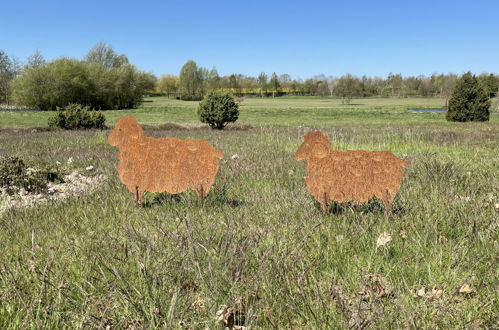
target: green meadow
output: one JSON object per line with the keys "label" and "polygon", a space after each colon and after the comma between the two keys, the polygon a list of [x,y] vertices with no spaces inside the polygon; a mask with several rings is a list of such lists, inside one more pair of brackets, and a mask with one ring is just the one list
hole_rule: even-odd
{"label": "green meadow", "polygon": [[[354,328],[470,328],[497,328],[498,302],[497,270],[499,195],[499,114],[492,113],[490,123],[447,123],[444,113],[412,113],[409,108],[441,108],[445,101],[439,98],[376,98],[356,99],[344,106],[339,99],[306,97],[248,98],[241,101],[239,124],[216,132],[199,123],[196,114],[197,103],[159,97],[149,98],[137,109],[105,112],[108,126],[121,116],[135,116],[146,128],[146,136],[205,139],[225,153],[214,187],[203,202],[192,191],[176,195],[146,194],[143,208],[135,207],[131,193],[120,183],[116,171],[118,149],[107,144],[108,131],[69,131],[43,129],[51,112],[0,112],[0,156],[19,156],[31,166],[60,163],[67,172],[77,169],[88,175],[102,174],[106,176],[97,189],[62,200],[39,204],[28,208],[9,208],[0,215],[0,328],[118,328],[220,329],[223,319],[248,328],[321,329]],[[304,186],[305,164],[293,159],[305,133],[318,129],[327,135],[336,149],[389,150],[409,163],[391,216],[384,215],[383,204],[376,199],[364,204],[346,203],[336,205],[331,213],[324,216]]]}
{"label": "green meadow", "polygon": [[[423,123],[434,123],[445,124],[445,115],[441,113],[414,113],[407,110],[413,108],[441,108],[446,104],[444,100],[436,98],[373,98],[353,99],[350,105],[344,105],[339,98],[297,97],[255,98],[240,99],[240,109],[241,113],[239,121],[256,126],[266,126],[279,127],[307,125],[311,126],[374,124],[382,125],[388,122],[400,124]],[[170,122],[185,124],[195,124],[199,123],[196,113],[199,102],[193,101],[183,101],[161,97],[145,98],[145,102],[138,109],[110,111],[105,111],[108,125],[112,125],[117,118],[124,116],[135,116],[140,123],[154,125]],[[0,127],[47,126],[47,119],[55,112],[47,111],[2,111],[0,115]],[[493,121],[498,119],[497,115],[492,117]]]}

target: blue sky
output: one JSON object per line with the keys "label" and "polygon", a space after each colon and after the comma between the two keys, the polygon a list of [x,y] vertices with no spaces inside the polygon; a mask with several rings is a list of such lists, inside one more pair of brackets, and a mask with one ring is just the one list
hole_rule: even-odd
{"label": "blue sky", "polygon": [[95,43],[102,41],[112,45],[117,52],[126,54],[132,63],[141,69],[159,75],[166,73],[177,74],[184,63],[190,59],[207,68],[215,66],[222,75],[234,73],[256,75],[260,72],[288,73],[295,78],[306,78],[318,74],[338,76],[347,73],[385,76],[391,72],[406,75],[472,71],[476,73],[487,72],[499,72],[499,1],[495,0],[371,1],[352,0],[348,1],[259,1],[220,1],[216,0],[194,1],[132,1],[120,0],[52,1],[0,0],[0,49],[23,61],[38,48],[47,60],[63,56],[82,58]]}

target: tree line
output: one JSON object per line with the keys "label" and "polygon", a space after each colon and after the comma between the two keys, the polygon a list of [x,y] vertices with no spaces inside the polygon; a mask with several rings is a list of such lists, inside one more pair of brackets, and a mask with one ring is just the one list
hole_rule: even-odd
{"label": "tree line", "polygon": [[[347,104],[353,97],[370,97],[374,96],[391,97],[440,97],[447,100],[450,96],[458,78],[457,74],[434,74],[430,76],[409,76],[405,77],[400,74],[389,74],[386,78],[365,76],[359,77],[350,74],[346,74],[340,77],[328,77],[324,75],[320,75],[307,79],[292,79],[289,74],[278,75],[274,72],[270,76],[263,72],[256,77],[239,74],[220,76],[216,68],[209,70],[199,66],[193,61],[189,60],[182,67],[178,76],[169,74],[161,76],[158,80],[156,86],[156,92],[171,96],[175,96],[185,100],[194,100],[201,99],[203,95],[210,91],[217,90],[229,91],[237,95],[273,96],[280,95],[334,96],[339,97]],[[484,73],[477,77],[491,96],[495,96],[499,88],[499,75]]]}
{"label": "tree line", "polygon": [[[272,97],[283,95],[322,96],[332,96],[341,98],[347,105],[353,97],[438,97],[448,100],[456,84],[458,75],[452,73],[446,74],[433,74],[429,76],[403,76],[399,74],[390,74],[386,77],[355,76],[351,74],[335,77],[319,75],[306,79],[293,79],[289,74],[261,73],[256,77],[240,74],[220,75],[216,68],[207,69],[190,60],[183,65],[178,75],[163,75],[158,79],[152,74],[141,71],[130,63],[126,55],[116,53],[112,47],[103,43],[97,43],[86,55],[83,59],[60,58],[47,62],[38,51],[27,59],[24,65],[0,50],[0,104],[13,103],[17,105],[50,110],[76,103],[95,109],[123,109],[136,107],[146,94],[162,94],[186,100],[201,100],[208,92],[215,91],[229,92],[239,96],[249,96]],[[499,88],[499,75],[484,73],[477,76],[478,80],[490,96],[496,96]]]}

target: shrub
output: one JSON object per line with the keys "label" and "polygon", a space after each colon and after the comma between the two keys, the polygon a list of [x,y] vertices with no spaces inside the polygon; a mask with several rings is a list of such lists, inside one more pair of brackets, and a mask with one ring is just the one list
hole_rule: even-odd
{"label": "shrub", "polygon": [[198,114],[201,122],[206,123],[213,129],[222,129],[230,122],[234,122],[238,119],[239,113],[239,105],[229,93],[221,93],[211,92],[199,103]]}
{"label": "shrub", "polygon": [[179,99],[185,101],[198,101],[203,99],[203,96],[200,94],[182,94]]}
{"label": "shrub", "polygon": [[141,101],[146,91],[154,88],[155,79],[153,75],[140,71],[132,65],[126,63],[120,66],[108,68],[99,63],[89,62],[65,58],[61,58],[34,68],[26,70],[12,82],[12,100],[18,105],[40,108],[42,110],[54,110],[58,107],[64,107],[71,103],[85,104],[95,109],[123,109],[136,107]]}
{"label": "shrub", "polygon": [[58,109],[58,112],[54,116],[49,118],[48,123],[49,127],[57,127],[70,130],[73,129],[89,129],[94,128],[103,129],[105,126],[105,118],[103,114],[99,111],[95,111],[89,110],[88,106],[84,107],[78,104],[69,104],[66,108],[62,109]]}
{"label": "shrub", "polygon": [[22,159],[15,157],[0,157],[0,187],[4,188],[8,194],[12,194],[20,189],[24,189],[29,192],[39,193],[46,192],[48,182],[63,182],[61,173],[51,168],[46,167],[41,169],[39,168],[28,168]]}
{"label": "shrub", "polygon": [[454,90],[450,98],[446,116],[447,120],[452,121],[466,122],[469,121],[488,121],[490,115],[489,111],[490,105],[490,98],[488,92],[475,76],[468,72],[458,79]]}

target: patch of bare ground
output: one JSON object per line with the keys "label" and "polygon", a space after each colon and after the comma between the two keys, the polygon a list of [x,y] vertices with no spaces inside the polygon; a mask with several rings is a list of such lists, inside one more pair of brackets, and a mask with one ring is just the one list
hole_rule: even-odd
{"label": "patch of bare ground", "polygon": [[365,329],[369,327],[383,316],[385,309],[383,301],[387,299],[394,299],[396,296],[393,287],[386,279],[379,275],[375,274],[369,274],[362,277],[361,286],[355,295],[349,295],[345,293],[341,285],[336,285],[332,287],[332,292],[333,300],[336,306],[348,322],[349,329]]}
{"label": "patch of bare ground", "polygon": [[[90,193],[103,183],[107,179],[105,175],[99,174],[87,176],[76,170],[67,175],[63,176],[63,183],[48,183],[47,188],[47,193],[30,193],[24,189],[20,189],[16,194],[12,195],[7,193],[7,187],[0,188],[0,214],[10,209],[17,209],[33,207],[38,204],[46,203],[52,201],[60,201],[75,195],[81,195]],[[94,169],[89,167],[89,170]]]}

